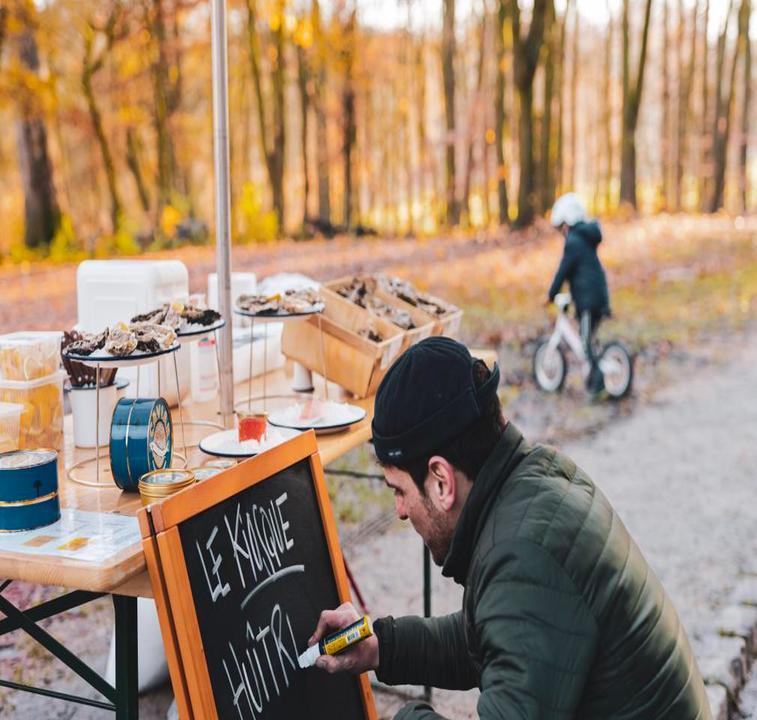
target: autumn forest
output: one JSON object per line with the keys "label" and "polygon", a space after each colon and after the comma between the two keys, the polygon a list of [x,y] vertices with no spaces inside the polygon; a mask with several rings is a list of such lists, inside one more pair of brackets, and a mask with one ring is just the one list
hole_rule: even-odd
{"label": "autumn forest", "polygon": [[[564,191],[577,189],[597,215],[611,216],[665,212],[747,212],[757,204],[751,34],[755,34],[751,0],[532,0],[439,0],[438,6],[409,0],[385,0],[387,23],[366,22],[360,0],[228,0],[229,96],[233,241],[245,243],[338,234],[427,235],[446,230],[528,225]],[[0,262],[46,257],[62,259],[122,254],[211,240],[213,216],[213,153],[209,2],[181,0],[0,0],[0,243]]]}

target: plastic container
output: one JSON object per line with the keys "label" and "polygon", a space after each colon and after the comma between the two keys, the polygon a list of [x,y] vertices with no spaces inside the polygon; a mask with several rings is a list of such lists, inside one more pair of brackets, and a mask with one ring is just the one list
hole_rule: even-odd
{"label": "plastic container", "polygon": [[24,406],[20,404],[0,402],[0,453],[18,450],[20,419]]}
{"label": "plastic container", "polygon": [[27,381],[46,377],[52,375],[59,369],[61,360],[60,356],[62,333],[57,331],[43,332],[17,332],[0,336],[0,378],[15,381]]}
{"label": "plastic container", "polygon": [[192,399],[197,402],[204,402],[212,400],[218,395],[218,376],[216,352],[216,339],[214,333],[202,337],[196,342],[191,345],[191,389]]}
{"label": "plastic container", "polygon": [[[154,309],[167,302],[188,300],[189,294],[188,271],[183,262],[175,260],[87,260],[79,264],[77,271],[77,327],[80,331],[97,332],[120,321],[128,322],[131,317]],[[139,377],[139,396],[163,396],[171,407],[190,392],[190,364],[189,349],[183,346],[176,354],[139,368],[122,368],[118,376],[132,380],[126,396],[137,397],[137,377]],[[176,360],[179,378],[180,399],[176,390],[174,361]],[[158,367],[161,375],[158,383]]]}
{"label": "plastic container", "polygon": [[29,381],[16,381],[0,379],[0,402],[23,405],[20,417],[18,449],[29,449],[44,448],[61,450],[63,445],[63,381],[67,376],[65,372],[59,371],[49,376]]}

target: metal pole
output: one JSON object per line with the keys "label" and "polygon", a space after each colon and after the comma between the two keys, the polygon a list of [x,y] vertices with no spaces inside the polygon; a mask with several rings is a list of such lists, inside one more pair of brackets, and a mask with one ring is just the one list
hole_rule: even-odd
{"label": "metal pole", "polygon": [[226,0],[211,0],[213,116],[214,129],[215,213],[216,247],[216,267],[218,282],[219,310],[226,323],[219,333],[220,369],[219,381],[220,387],[220,408],[223,426],[230,428],[234,409],[232,364],[233,358],[232,335],[230,207],[229,174],[228,100],[227,32]]}
{"label": "metal pole", "polygon": [[[423,584],[424,606],[424,618],[431,618],[431,560],[429,548],[424,544],[423,547]],[[431,701],[432,688],[429,686],[424,686],[424,700]]]}

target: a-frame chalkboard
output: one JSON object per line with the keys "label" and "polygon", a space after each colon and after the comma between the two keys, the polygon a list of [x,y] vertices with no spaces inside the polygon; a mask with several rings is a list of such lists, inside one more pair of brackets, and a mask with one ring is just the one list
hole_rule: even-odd
{"label": "a-frame chalkboard", "polygon": [[348,584],[314,433],[310,431],[141,511],[139,517],[148,569],[155,597],[174,691],[182,720],[375,720],[376,715],[367,676],[331,675],[317,669],[300,670],[296,656],[304,650],[321,611],[349,600]]}

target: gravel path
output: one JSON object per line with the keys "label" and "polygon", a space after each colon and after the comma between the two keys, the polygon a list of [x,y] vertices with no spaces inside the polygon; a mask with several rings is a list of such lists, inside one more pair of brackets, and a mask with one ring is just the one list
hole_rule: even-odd
{"label": "gravel path", "polygon": [[[705,651],[717,613],[726,600],[740,566],[754,556],[757,546],[757,478],[757,402],[757,335],[735,344],[732,364],[703,368],[656,395],[654,402],[636,411],[631,418],[610,425],[592,437],[565,444],[562,449],[588,472],[610,499],[671,596],[698,653]],[[347,548],[346,554],[366,596],[376,599],[370,608],[374,616],[422,611],[420,542],[411,529],[397,522],[388,534],[360,547]],[[455,720],[475,716],[476,692],[462,694],[434,692],[436,708]],[[433,613],[440,614],[460,608],[461,590],[434,570]],[[382,717],[390,717],[402,704],[395,698],[377,691]]]}

